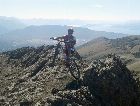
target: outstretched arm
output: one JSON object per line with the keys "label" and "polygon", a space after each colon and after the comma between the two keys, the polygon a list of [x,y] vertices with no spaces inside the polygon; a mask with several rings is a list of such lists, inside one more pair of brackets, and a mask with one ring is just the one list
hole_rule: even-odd
{"label": "outstretched arm", "polygon": [[66,36],[62,36],[60,37],[52,37],[49,39],[56,40],[64,40],[64,37]]}
{"label": "outstretched arm", "polygon": [[64,36],[60,37],[55,38],[55,40],[62,39],[64,39]]}
{"label": "outstretched arm", "polygon": [[63,37],[51,37],[50,39],[56,40],[61,39],[63,39]]}

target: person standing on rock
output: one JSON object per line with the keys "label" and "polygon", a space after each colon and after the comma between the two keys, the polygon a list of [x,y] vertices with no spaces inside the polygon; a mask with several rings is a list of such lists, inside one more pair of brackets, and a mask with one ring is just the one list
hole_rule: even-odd
{"label": "person standing on rock", "polygon": [[74,30],[71,28],[69,29],[68,30],[68,34],[60,37],[54,38],[55,40],[62,39],[64,41],[65,45],[65,50],[64,51],[66,55],[65,57],[66,63],[68,61],[70,53],[73,53],[75,49],[74,46],[76,43],[76,39],[73,35]]}

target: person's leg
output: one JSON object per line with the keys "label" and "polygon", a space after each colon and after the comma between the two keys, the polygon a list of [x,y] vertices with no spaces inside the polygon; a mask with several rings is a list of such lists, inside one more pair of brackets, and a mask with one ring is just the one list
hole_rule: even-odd
{"label": "person's leg", "polygon": [[65,48],[65,55],[66,53],[65,58],[65,62],[66,66],[69,66],[69,57],[70,51],[67,45]]}

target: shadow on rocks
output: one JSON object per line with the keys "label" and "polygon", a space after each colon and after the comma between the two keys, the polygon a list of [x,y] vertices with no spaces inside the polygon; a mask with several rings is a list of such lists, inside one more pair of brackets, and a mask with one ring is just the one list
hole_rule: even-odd
{"label": "shadow on rocks", "polygon": [[[67,84],[65,89],[61,91],[62,90],[53,90],[55,91],[54,94],[58,97],[54,99],[54,103],[52,100],[51,104],[60,102],[62,106],[68,105],[69,104],[72,106],[140,106],[140,83],[139,78],[135,78],[137,77],[134,72],[130,71],[126,66],[127,65],[123,64],[119,57],[114,55],[109,55],[105,60],[101,62],[101,61],[95,63],[91,63],[91,65],[85,72],[83,77],[83,81],[78,82],[78,83],[75,81],[73,81]],[[81,84],[79,83],[82,82]],[[58,106],[60,105],[55,105]]]}

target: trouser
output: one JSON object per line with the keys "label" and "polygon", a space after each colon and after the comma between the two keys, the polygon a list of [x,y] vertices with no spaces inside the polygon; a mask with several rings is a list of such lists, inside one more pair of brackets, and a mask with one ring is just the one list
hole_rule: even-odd
{"label": "trouser", "polygon": [[70,55],[70,54],[74,53],[74,49],[75,51],[74,47],[66,46],[65,45],[65,49],[64,52],[66,56],[65,55],[65,60],[68,60]]}

